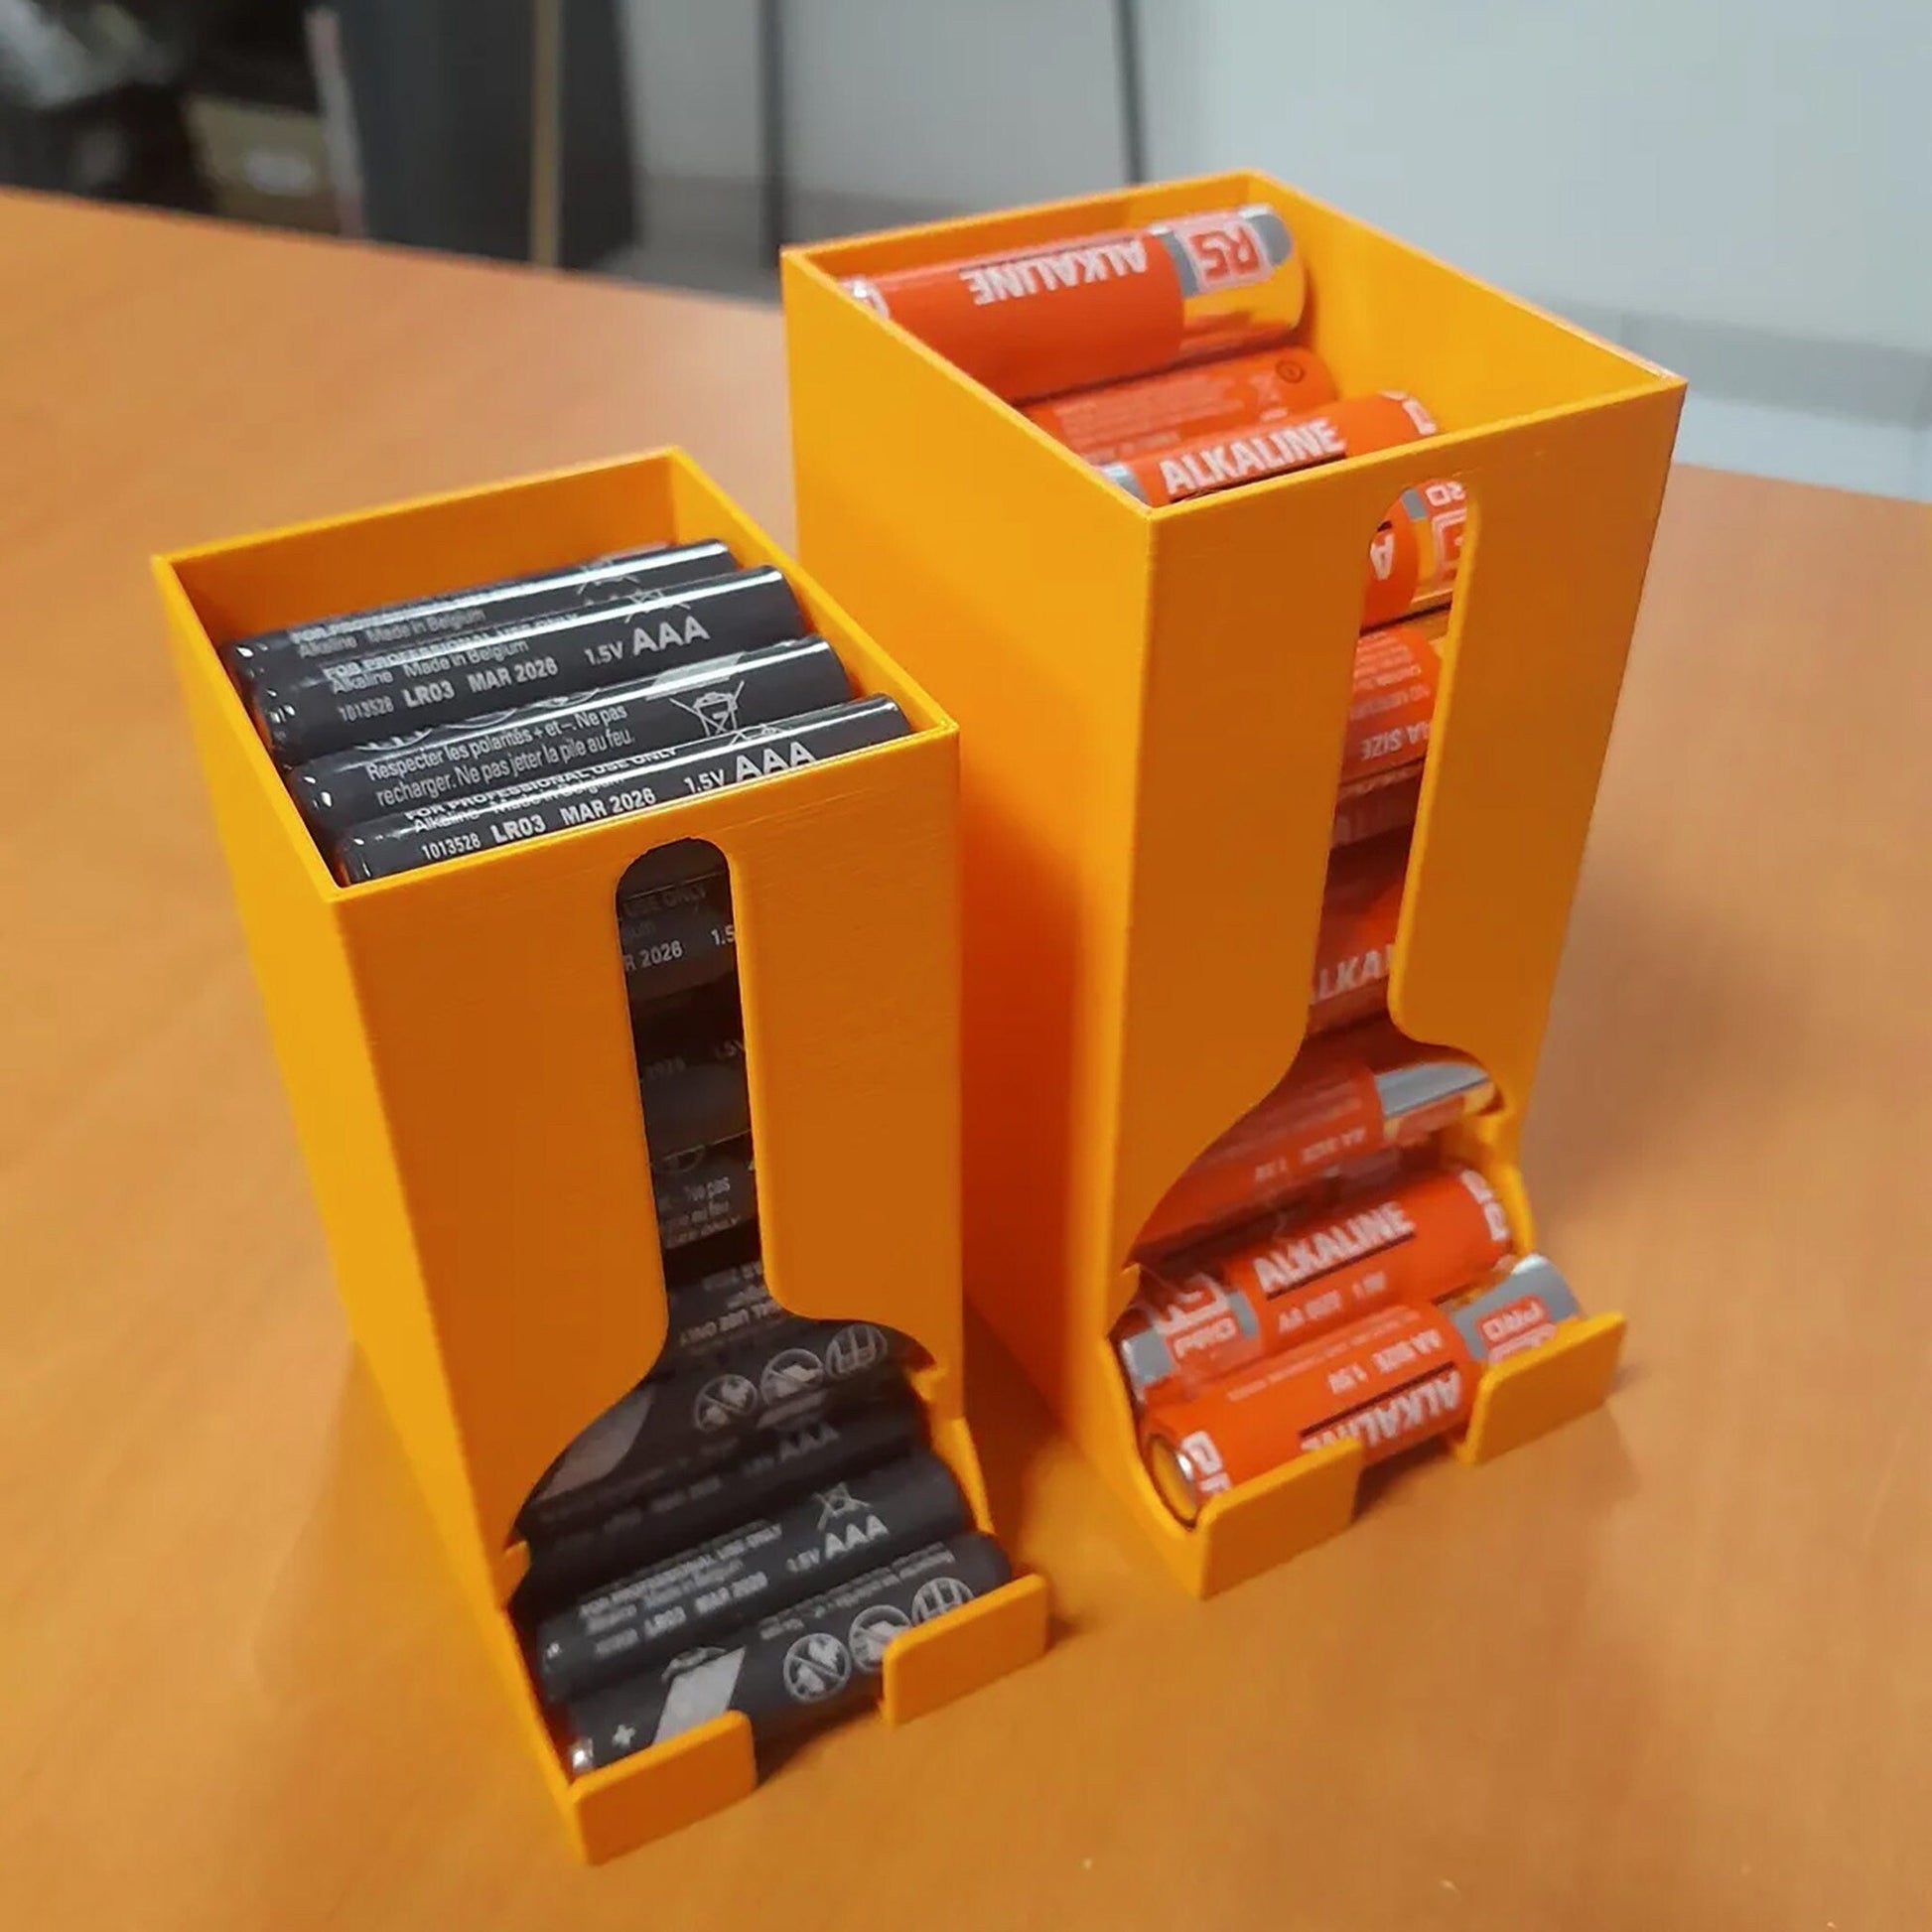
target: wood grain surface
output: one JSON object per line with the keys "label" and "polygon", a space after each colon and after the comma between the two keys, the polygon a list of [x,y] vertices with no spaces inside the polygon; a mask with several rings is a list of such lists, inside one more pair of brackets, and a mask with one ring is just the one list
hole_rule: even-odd
{"label": "wood grain surface", "polygon": [[1528,1154],[1547,1243],[1591,1305],[1630,1311],[1630,1366],[1607,1411],[1488,1469],[1404,1468],[1344,1539],[1204,1606],[1179,1598],[991,1346],[976,1350],[975,1415],[1004,1526],[1059,1592],[1059,1641],[1043,1663],[899,1733],[863,1721],[804,1747],[748,1803],[597,1872],[574,1865],[343,1329],[162,643],[149,552],[424,491],[678,440],[780,532],[788,527],[781,340],[771,313],[606,284],[0,198],[0,1920],[34,1928],[1283,1928],[1283,1932],[1874,1931],[1927,1924],[1932,1888],[1932,514],[1906,504],[1683,470],[1673,481],[1557,1003]]}

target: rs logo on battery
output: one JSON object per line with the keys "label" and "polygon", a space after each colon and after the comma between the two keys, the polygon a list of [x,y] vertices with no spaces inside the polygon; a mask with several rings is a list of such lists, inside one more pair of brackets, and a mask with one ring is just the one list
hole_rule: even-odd
{"label": "rs logo on battery", "polygon": [[1222,1457],[1211,1436],[1204,1431],[1194,1431],[1180,1441],[1178,1448],[1192,1472],[1196,1493],[1203,1495],[1228,1488],[1230,1484]]}
{"label": "rs logo on battery", "polygon": [[1456,1174],[1462,1185],[1481,1209],[1488,1232],[1495,1241],[1506,1244],[1510,1240],[1511,1231],[1505,1209],[1484,1178],[1472,1169],[1463,1169]]}
{"label": "rs logo on battery", "polygon": [[1218,223],[1173,223],[1174,233],[1187,252],[1203,290],[1241,285],[1265,277],[1269,270],[1268,257],[1253,229],[1244,221],[1230,220]]}

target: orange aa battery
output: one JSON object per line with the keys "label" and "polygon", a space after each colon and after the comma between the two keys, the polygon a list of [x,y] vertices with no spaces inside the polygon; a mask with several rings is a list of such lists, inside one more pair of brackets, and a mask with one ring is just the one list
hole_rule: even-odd
{"label": "orange aa battery", "polygon": [[1555,1337],[1564,1321],[1580,1316],[1581,1311],[1568,1282],[1546,1256],[1531,1253],[1498,1270],[1491,1278],[1444,1299],[1442,1307],[1478,1362],[1496,1362],[1540,1346]]}
{"label": "orange aa battery", "polygon": [[1172,1262],[1174,1279],[1144,1270],[1142,1290],[1116,1332],[1115,1348],[1137,1401],[1175,1388],[1188,1389],[1299,1345],[1386,1305],[1446,1296],[1482,1276],[1510,1251],[1511,1233],[1501,1204],[1480,1173],[1460,1166],[1400,1180],[1388,1189],[1276,1220],[1274,1226],[1198,1261],[1183,1277]]}
{"label": "orange aa battery", "polygon": [[1344,397],[1326,407],[1272,424],[1250,424],[1232,432],[1217,432],[1153,455],[1099,465],[1100,473],[1150,507],[1161,507],[1242,484],[1412,442],[1438,433],[1436,421],[1416,398],[1398,390]]}
{"label": "orange aa battery", "polygon": [[1466,496],[1463,484],[1452,480],[1432,480],[1407,490],[1390,507],[1370,545],[1362,627],[1366,630],[1446,603],[1453,591],[1466,521]]}
{"label": "orange aa battery", "polygon": [[1408,847],[1406,836],[1394,834],[1337,853],[1330,865],[1318,927],[1308,1024],[1311,1035],[1382,1011],[1386,1007],[1387,985],[1405,882]]}
{"label": "orange aa battery", "polygon": [[1430,480],[1404,492],[1396,508],[1415,532],[1419,556],[1415,609],[1446,600],[1452,591],[1458,571],[1466,529],[1467,501],[1464,484],[1452,479]]}
{"label": "orange aa battery", "polygon": [[1369,546],[1361,628],[1365,630],[1393,622],[1410,613],[1417,605],[1421,568],[1421,553],[1416,526],[1398,501],[1383,518]]}
{"label": "orange aa battery", "polygon": [[1363,632],[1356,645],[1350,703],[1339,782],[1341,789],[1382,772],[1418,762],[1426,754],[1441,681],[1441,642],[1449,626],[1446,613]]}
{"label": "orange aa battery", "polygon": [[1311,1044],[1277,1088],[1199,1156],[1158,1204],[1143,1230],[1138,1249],[1150,1253],[1268,1212],[1366,1156],[1411,1146],[1487,1105],[1495,1089],[1479,1065],[1465,1057],[1396,1044],[1394,1035],[1369,1043],[1352,1035]]}
{"label": "orange aa battery", "polygon": [[1376,1462],[1457,1426],[1470,1411],[1476,1375],[1465,1345],[1451,1322],[1438,1311],[1397,1304],[1286,1354],[1212,1384],[1190,1399],[1153,1404],[1142,1419],[1142,1454],[1159,1491],[1181,1521],[1192,1522],[1209,1496],[1246,1482],[1308,1450],[1348,1440],[1360,1442],[1366,1462]]}
{"label": "orange aa battery", "polygon": [[1306,298],[1306,270],[1283,218],[1267,205],[1256,204],[1048,243],[1023,250],[846,280],[847,293],[906,330],[1001,397],[1021,402],[1287,340],[1301,318]]}
{"label": "orange aa battery", "polygon": [[1412,826],[1418,813],[1422,776],[1420,766],[1395,768],[1345,786],[1339,791],[1331,829],[1331,852]]}
{"label": "orange aa battery", "polygon": [[1091,464],[1129,460],[1251,425],[1272,423],[1311,411],[1335,400],[1338,393],[1327,368],[1311,350],[1289,345],[1216,361],[1188,365],[1034,403],[1024,410],[1031,420]]}

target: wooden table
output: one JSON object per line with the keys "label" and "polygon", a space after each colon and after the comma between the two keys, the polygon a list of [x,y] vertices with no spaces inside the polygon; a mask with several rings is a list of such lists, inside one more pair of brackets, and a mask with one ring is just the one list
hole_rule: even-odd
{"label": "wooden table", "polygon": [[1683,470],[1674,479],[1552,1028],[1529,1159],[1549,1243],[1591,1303],[1630,1311],[1631,1366],[1608,1411],[1480,1473],[1434,1461],[1400,1474],[1346,1538],[1203,1607],[1175,1595],[998,1355],[978,1349],[975,1410],[1009,1536],[1056,1584],[1064,1627],[1040,1665],[898,1734],[862,1722],[808,1746],[751,1802],[595,1873],[573,1864],[344,1331],[163,648],[145,558],[155,549],[672,440],[782,530],[788,505],[779,324],[770,313],[630,288],[0,199],[0,1923],[17,1927],[298,1928],[1002,1928],[1782,1932],[1923,1927],[1932,1906],[1932,517],[1910,505]]}

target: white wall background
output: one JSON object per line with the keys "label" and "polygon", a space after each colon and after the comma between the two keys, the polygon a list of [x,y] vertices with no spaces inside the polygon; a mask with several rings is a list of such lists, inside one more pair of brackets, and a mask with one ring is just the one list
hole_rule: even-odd
{"label": "white wall background", "polygon": [[[1498,281],[1562,308],[1650,314],[1932,352],[1932,0],[1142,0],[1152,170],[1161,175],[1259,165]],[[1104,0],[786,0],[791,178],[801,189],[965,208],[1085,191],[1121,179],[1111,6]],[[759,168],[754,0],[627,0],[643,168],[658,175],[753,178]]]}
{"label": "white wall background", "polygon": [[1152,166],[1158,174],[1257,165],[1489,277],[1547,300],[1932,351],[1932,0],[1375,0],[1148,2]]}
{"label": "white wall background", "polygon": [[[1116,78],[1114,10],[1107,0],[786,0],[783,15],[789,180],[808,193],[964,209],[1096,191],[1119,183],[1124,167]],[[639,168],[646,177],[752,181],[761,169],[757,0],[622,0]]]}
{"label": "white wall background", "polygon": [[790,0],[787,15],[788,121],[794,177],[806,188],[973,208],[1093,192],[1120,184],[1124,170],[1117,95],[1113,9],[1105,0]]}
{"label": "white wall background", "polygon": [[630,82],[633,155],[642,179],[755,180],[761,168],[758,68],[758,10],[754,0],[621,0],[621,21]]}

